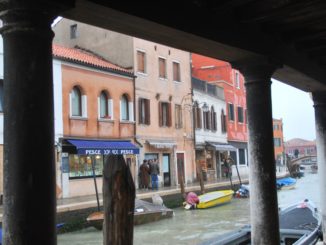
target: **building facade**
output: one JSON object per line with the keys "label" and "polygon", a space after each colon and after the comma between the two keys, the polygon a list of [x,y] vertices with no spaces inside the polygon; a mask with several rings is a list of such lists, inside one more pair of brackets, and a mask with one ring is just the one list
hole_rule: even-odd
{"label": "building facade", "polygon": [[144,159],[159,159],[161,172],[159,178],[162,186],[178,185],[182,178],[185,183],[192,183],[196,177],[196,170],[194,156],[192,117],[192,112],[184,108],[184,100],[191,92],[191,86],[190,53],[151,42],[83,24],[63,18],[53,29],[56,34],[54,42],[67,47],[79,46],[95,53],[115,64],[132,69],[135,76],[135,88],[134,92],[135,104],[135,138],[140,148],[137,170]]}
{"label": "building facade", "polygon": [[239,168],[240,174],[248,174],[248,145],[247,147],[248,137],[246,109],[246,92],[244,84],[244,77],[240,72],[232,68],[232,67],[229,63],[196,54],[192,54],[192,72],[193,76],[224,88],[226,107],[225,116],[226,114],[227,135],[228,143],[237,149],[234,151],[230,151],[230,155]]}
{"label": "building facade", "polygon": [[203,173],[204,179],[209,181],[221,179],[223,175],[222,165],[225,155],[230,151],[236,150],[237,149],[227,143],[226,118],[225,114],[226,106],[224,95],[223,87],[216,86],[199,79],[192,77],[193,97],[193,113],[194,119],[196,163],[200,166]]}
{"label": "building facade", "polygon": [[285,149],[285,153],[292,158],[298,158],[306,156],[317,156],[316,140],[312,141],[311,141],[299,138],[295,138],[284,142]]}
{"label": "building facade", "polygon": [[[136,157],[137,149],[133,145],[135,123],[134,118],[134,75],[129,71],[114,65],[82,49],[61,47],[53,44],[54,68],[55,106],[55,113],[57,161],[57,187],[63,197],[68,197],[94,194],[95,190],[94,183],[94,177],[101,187],[103,163],[108,155],[120,150],[128,144],[131,148],[124,155],[134,179],[136,175]],[[98,188],[100,193],[103,188]]]}
{"label": "building facade", "polygon": [[283,135],[283,123],[282,118],[280,119],[273,119],[273,127],[274,145],[274,152],[275,160],[277,164],[284,164],[285,156],[284,146]]}

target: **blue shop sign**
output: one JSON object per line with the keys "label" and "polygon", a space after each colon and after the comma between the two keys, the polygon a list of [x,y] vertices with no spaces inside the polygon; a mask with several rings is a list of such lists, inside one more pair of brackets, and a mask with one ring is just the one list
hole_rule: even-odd
{"label": "blue shop sign", "polygon": [[137,147],[129,141],[107,141],[85,140],[69,140],[71,139],[67,140],[67,141],[75,146],[79,155],[111,155],[109,154],[118,155],[135,154],[139,154],[139,148]]}

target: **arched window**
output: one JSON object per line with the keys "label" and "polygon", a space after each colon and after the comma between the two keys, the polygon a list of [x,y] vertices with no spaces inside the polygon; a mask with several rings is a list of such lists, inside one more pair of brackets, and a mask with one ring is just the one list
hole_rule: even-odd
{"label": "arched window", "polygon": [[211,108],[211,127],[212,131],[217,131],[217,124],[216,113],[213,106]]}
{"label": "arched window", "polygon": [[100,95],[100,117],[103,118],[108,118],[108,97],[107,95],[103,90]]}
{"label": "arched window", "polygon": [[72,89],[71,96],[71,115],[74,116],[82,116],[82,95],[80,89],[76,86]]}
{"label": "arched window", "polygon": [[201,109],[200,107],[199,109],[199,105],[197,101],[196,100],[193,107],[193,111],[195,119],[195,128],[197,129],[201,129],[202,127]]}
{"label": "arched window", "polygon": [[129,118],[129,103],[127,95],[123,94],[125,95],[122,95],[121,100],[121,107],[120,112],[121,116],[121,120],[127,120],[128,122]]}
{"label": "arched window", "polygon": [[113,119],[113,102],[112,100],[106,91],[102,91],[99,98],[99,117],[105,119]]}

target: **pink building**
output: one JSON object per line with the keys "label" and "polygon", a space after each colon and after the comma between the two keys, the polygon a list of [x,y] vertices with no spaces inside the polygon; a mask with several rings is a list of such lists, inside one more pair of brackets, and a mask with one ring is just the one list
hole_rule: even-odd
{"label": "pink building", "polygon": [[317,155],[316,142],[315,140],[313,141],[306,140],[298,138],[294,138],[284,143],[285,149],[286,155],[287,153],[290,157],[294,157],[296,158],[306,156],[315,156]]}

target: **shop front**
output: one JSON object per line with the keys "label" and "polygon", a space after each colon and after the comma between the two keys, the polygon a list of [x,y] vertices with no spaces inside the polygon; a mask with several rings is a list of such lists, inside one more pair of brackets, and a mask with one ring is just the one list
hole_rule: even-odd
{"label": "shop front", "polygon": [[200,167],[202,172],[204,181],[214,181],[220,179],[224,176],[223,162],[225,157],[229,155],[237,149],[230,144],[215,142],[207,142],[204,144],[196,146],[196,160]]}
{"label": "shop front", "polygon": [[136,168],[137,154],[139,154],[139,149],[134,144],[129,141],[116,141],[69,139],[61,139],[62,150],[61,157],[61,181],[62,197],[68,197],[90,195],[95,194],[94,178],[99,188],[98,189],[101,193],[103,164],[111,154],[124,156],[126,163],[129,167],[134,180],[136,175]]}

